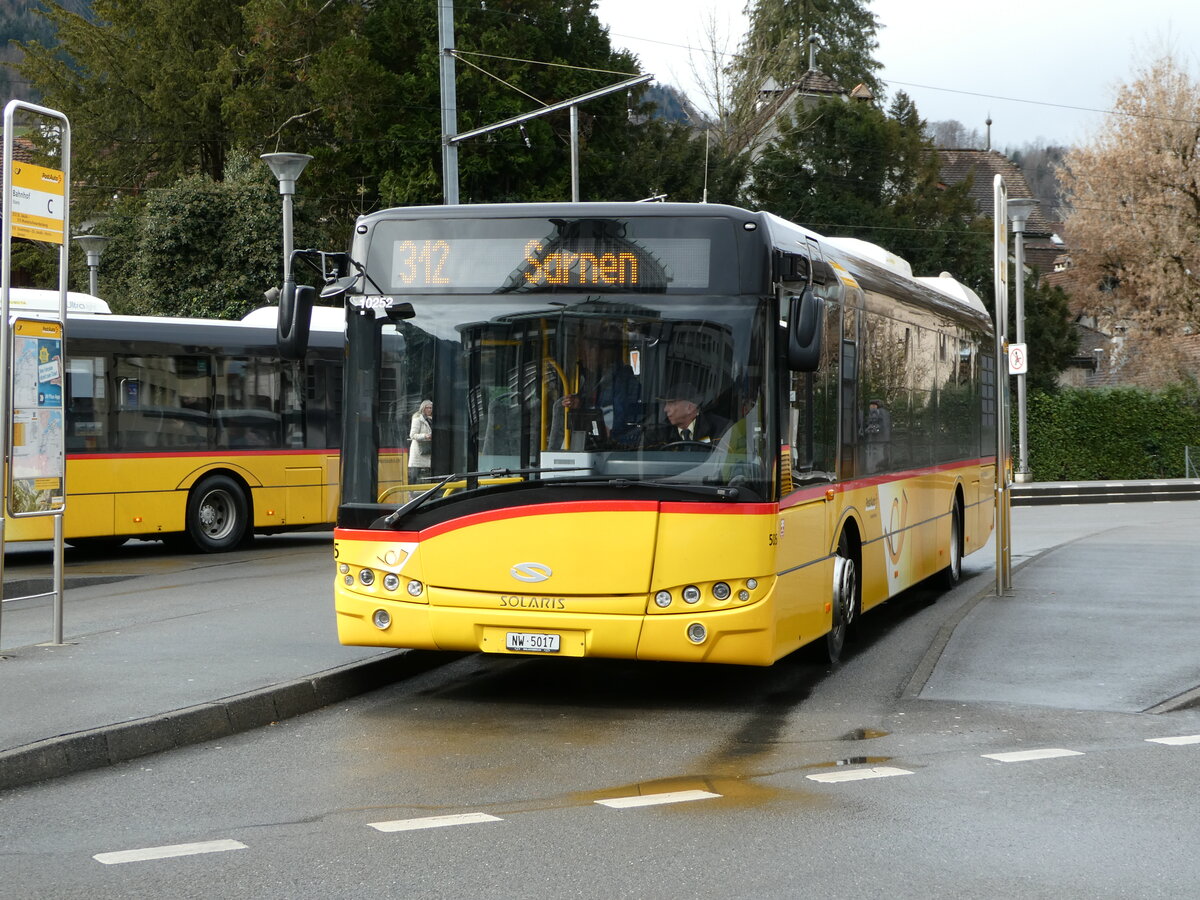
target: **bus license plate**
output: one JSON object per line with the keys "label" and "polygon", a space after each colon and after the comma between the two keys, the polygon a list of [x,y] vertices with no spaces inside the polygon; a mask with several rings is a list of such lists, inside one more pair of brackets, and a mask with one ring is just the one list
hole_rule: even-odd
{"label": "bus license plate", "polygon": [[534,633],[523,633],[507,632],[506,637],[506,648],[511,651],[558,652],[560,648],[560,635],[556,634]]}

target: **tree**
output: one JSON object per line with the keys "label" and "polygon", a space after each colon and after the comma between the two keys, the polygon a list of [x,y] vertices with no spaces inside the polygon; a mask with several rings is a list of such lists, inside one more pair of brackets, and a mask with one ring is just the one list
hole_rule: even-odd
{"label": "tree", "polygon": [[928,123],[926,130],[927,135],[937,147],[947,149],[985,149],[985,137],[976,129],[970,129],[957,120],[951,119]]}
{"label": "tree", "polygon": [[26,56],[18,68],[39,88],[46,103],[69,114],[75,135],[76,176],[108,191],[138,188],[155,179],[166,182],[198,170],[220,179],[229,142],[229,127],[221,112],[221,101],[233,82],[230,49],[242,40],[243,24],[237,0],[95,0],[95,20],[48,1],[44,13],[56,31],[57,47],[30,41],[22,46]]}
{"label": "tree", "polygon": [[1087,142],[1069,151],[1059,174],[1068,211],[1066,219],[1076,277],[1088,293],[1074,292],[1075,298],[1103,318],[1130,325],[1130,334],[1169,336],[1200,327],[1200,156],[1197,151],[1200,134],[1200,84],[1170,51],[1139,68],[1130,81],[1118,87],[1106,124]]}
{"label": "tree", "polygon": [[[263,292],[281,280],[280,203],[275,181],[263,164],[245,151],[231,151],[220,182],[200,173],[183,177],[170,186],[154,191],[144,203],[134,198],[121,199],[105,221],[105,234],[114,239],[106,250],[100,273],[101,296],[113,298],[114,308],[124,313],[237,318],[264,303]],[[296,246],[305,246],[313,233],[311,206],[300,199],[296,212]]]}
{"label": "tree", "polygon": [[871,55],[878,46],[875,36],[879,21],[862,0],[754,0],[749,7],[749,28],[734,68],[744,77],[758,79],[751,85],[756,91],[766,76],[772,76],[781,85],[793,84],[799,75],[809,68],[809,38],[815,34],[819,39],[818,68],[848,90],[863,82],[877,97],[882,94],[883,86],[875,74],[882,66]]}
{"label": "tree", "polygon": [[[1024,298],[1025,322],[1024,334],[1028,348],[1029,370],[1027,376],[1027,389],[1051,393],[1058,390],[1058,378],[1078,351],[1078,336],[1072,326],[1072,317],[1067,296],[1061,287],[1048,284],[1035,270],[1025,276]],[[1015,335],[1015,304],[1009,303],[1010,319],[1008,335]]]}
{"label": "tree", "polygon": [[693,71],[716,118],[712,131],[729,156],[758,150],[761,133],[780,111],[763,89],[773,82],[777,97],[782,98],[809,68],[810,38],[817,37],[817,68],[849,91],[860,83],[866,85],[875,96],[882,96],[883,86],[875,74],[882,65],[870,55],[878,45],[874,37],[879,23],[861,0],[754,0],[748,3],[749,28],[731,63],[727,63],[727,43],[712,15],[705,23],[704,63]]}
{"label": "tree", "polygon": [[991,238],[988,224],[977,220],[975,207],[968,195],[969,183],[946,188],[940,184],[936,154],[922,133],[924,125],[910,99],[901,92],[887,114],[872,104],[831,100],[798,111],[778,139],[771,143],[751,169],[750,202],[824,233],[855,237],[879,244],[908,260],[918,275],[949,271],[985,297],[990,297]]}

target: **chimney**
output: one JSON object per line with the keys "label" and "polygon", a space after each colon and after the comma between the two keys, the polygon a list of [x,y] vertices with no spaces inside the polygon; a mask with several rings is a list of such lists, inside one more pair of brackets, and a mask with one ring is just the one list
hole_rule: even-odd
{"label": "chimney", "polygon": [[990,130],[992,123],[992,119],[989,112],[988,117],[985,122],[986,128],[985,150],[990,151],[991,147]]}
{"label": "chimney", "polygon": [[809,71],[816,71],[816,49],[819,38],[815,33],[809,36]]}

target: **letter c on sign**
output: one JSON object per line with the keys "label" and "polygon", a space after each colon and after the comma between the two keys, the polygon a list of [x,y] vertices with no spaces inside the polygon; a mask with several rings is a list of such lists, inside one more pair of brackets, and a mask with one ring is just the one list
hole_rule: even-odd
{"label": "letter c on sign", "polygon": [[515,563],[510,569],[510,573],[514,579],[527,583],[538,583],[548,580],[552,574],[552,570],[547,566],[534,562]]}

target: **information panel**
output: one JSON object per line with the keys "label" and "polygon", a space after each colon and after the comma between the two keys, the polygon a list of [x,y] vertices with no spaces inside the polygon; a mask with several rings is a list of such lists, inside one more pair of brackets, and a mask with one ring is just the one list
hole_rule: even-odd
{"label": "information panel", "polygon": [[12,326],[12,385],[10,434],[11,462],[9,469],[8,501],[9,513],[14,516],[44,515],[60,511],[65,507],[64,394],[63,326],[60,321],[16,318]]}
{"label": "information panel", "polygon": [[64,240],[64,172],[14,160],[12,174],[11,223],[12,235],[16,237],[62,244]]}

